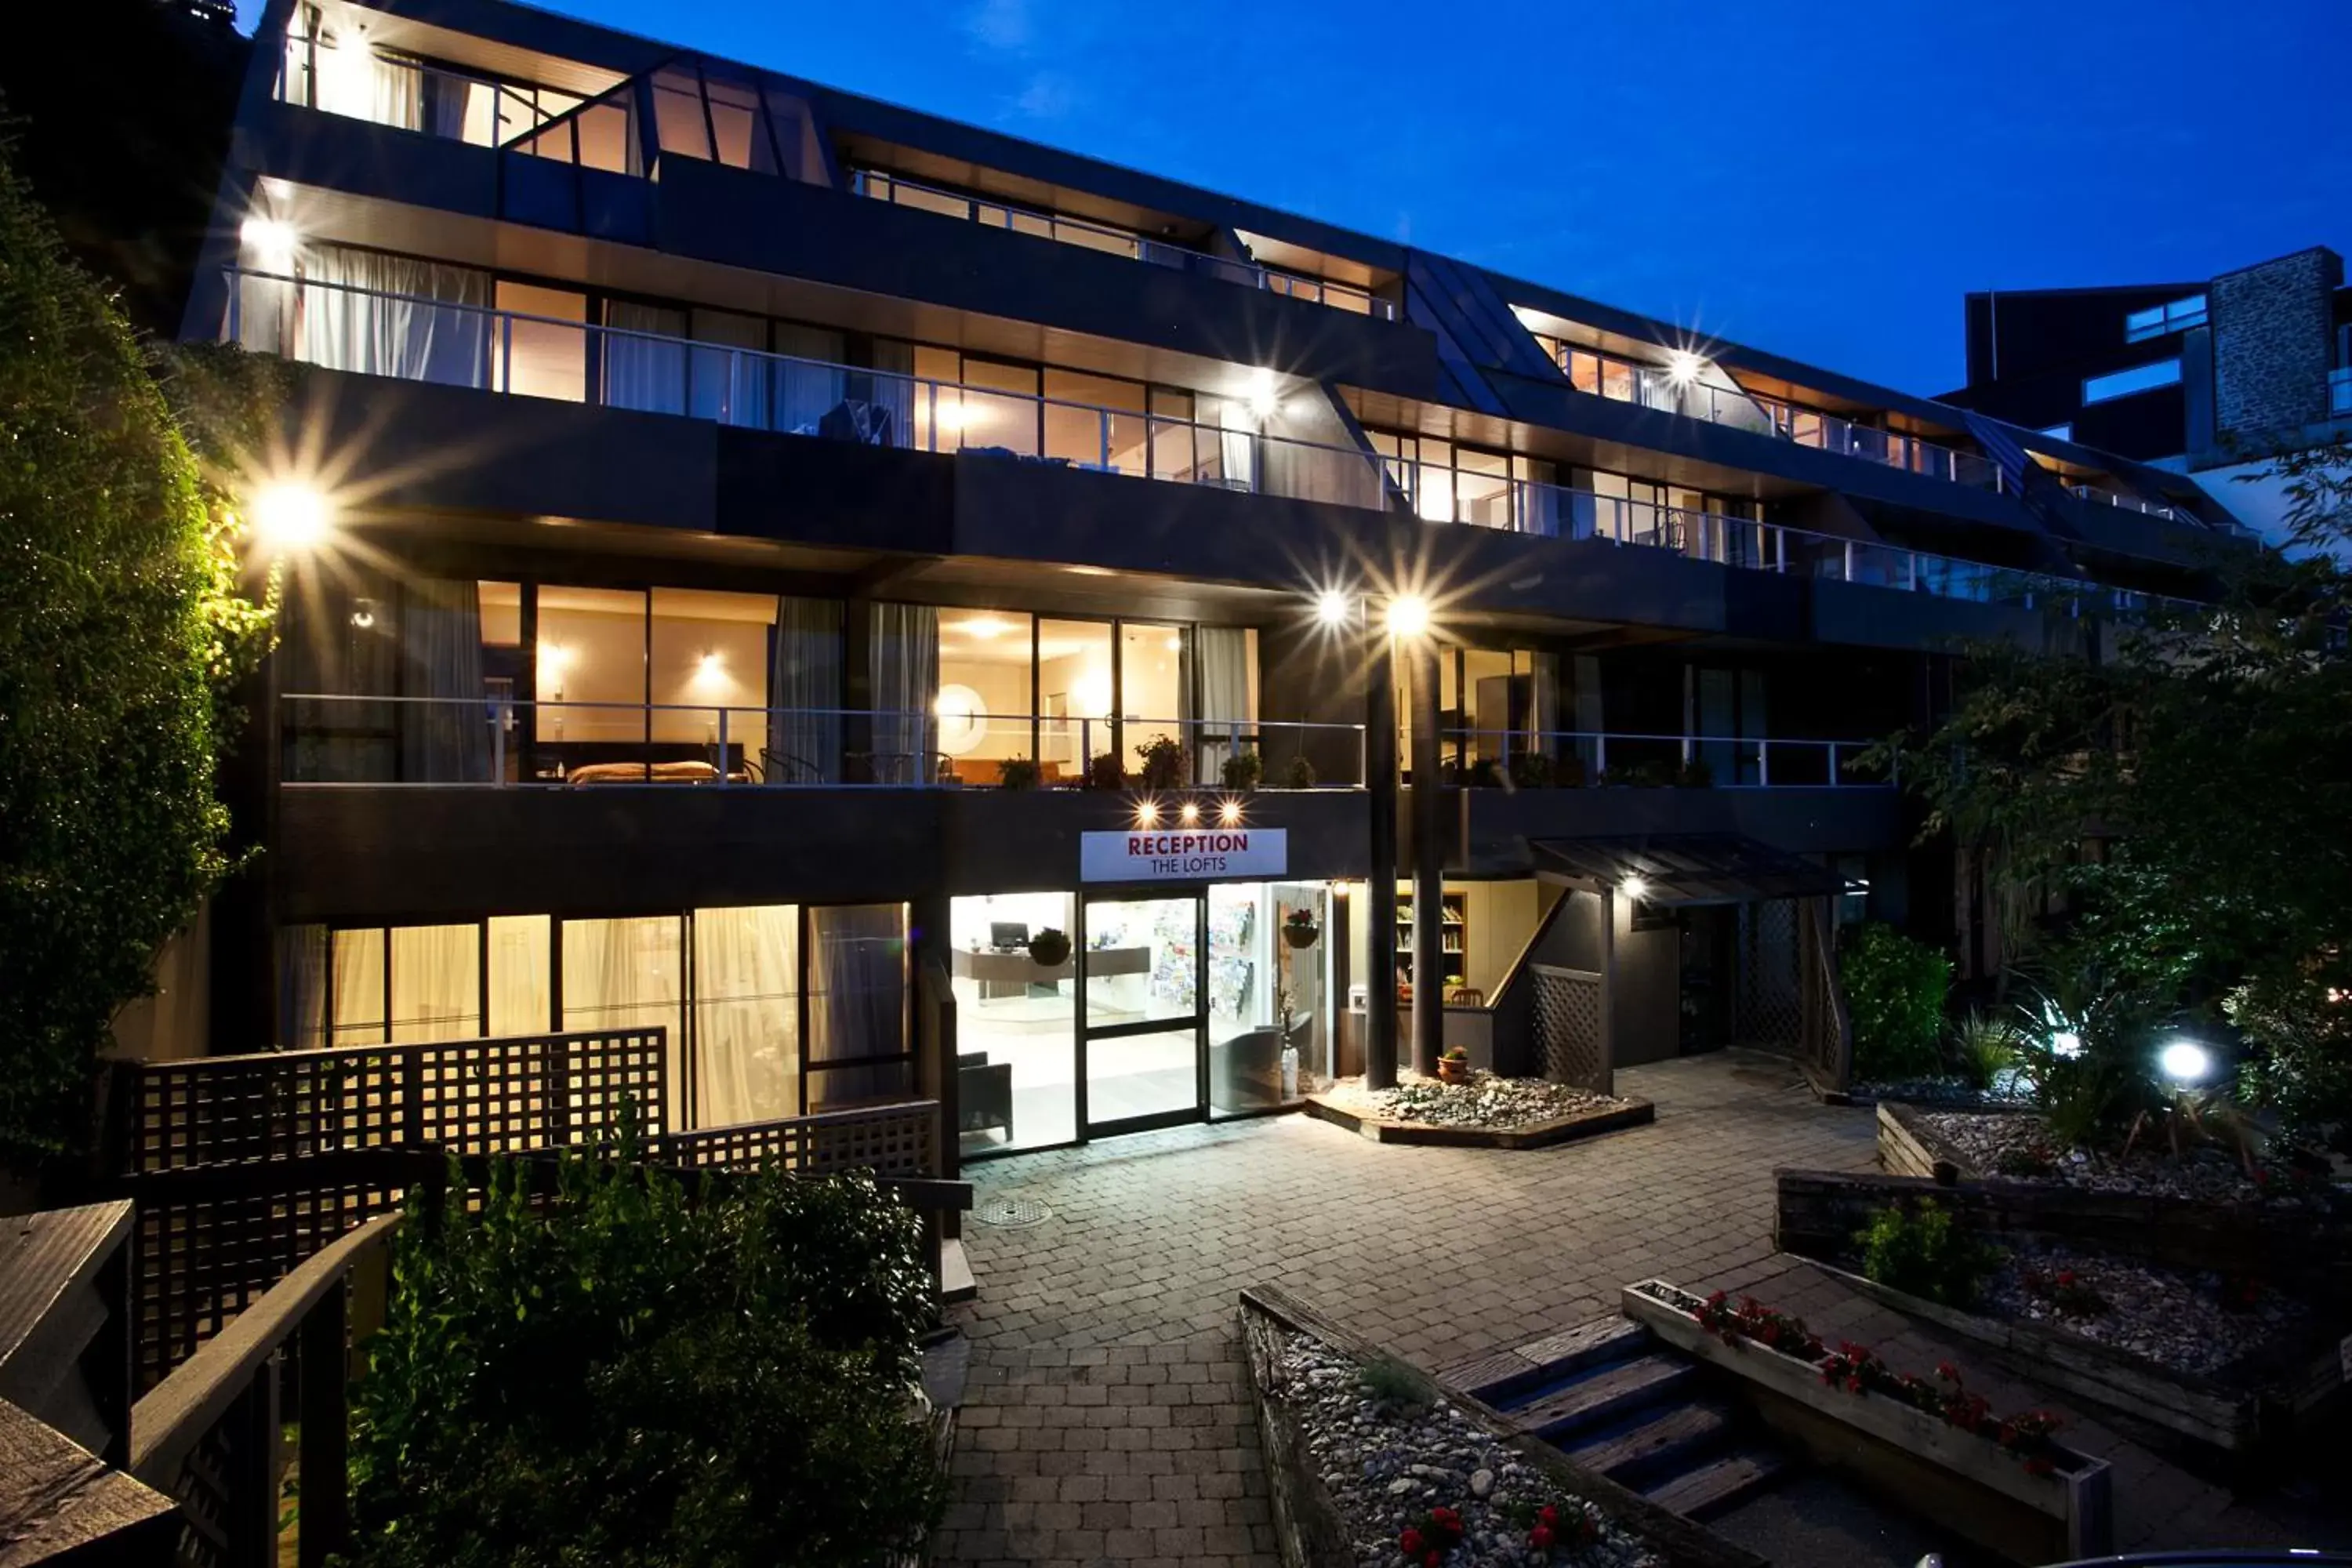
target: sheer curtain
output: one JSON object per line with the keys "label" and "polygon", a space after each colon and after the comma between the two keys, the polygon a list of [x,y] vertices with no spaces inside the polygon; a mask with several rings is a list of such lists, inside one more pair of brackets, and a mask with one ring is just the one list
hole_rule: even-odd
{"label": "sheer curtain", "polygon": [[742,426],[766,428],[768,421],[770,361],[766,357],[768,325],[763,318],[696,309],[691,317],[691,335],[697,343],[715,345],[690,350],[689,382],[691,410],[695,416]]}
{"label": "sheer curtain", "polygon": [[879,444],[906,447],[916,445],[919,426],[917,387],[913,379],[914,352],[912,343],[878,338],[872,343],[875,374],[870,379],[869,401],[887,412]]}
{"label": "sheer curtain", "polygon": [[[463,386],[488,385],[491,279],[487,272],[331,245],[310,247],[301,258],[299,299],[291,329],[294,358],[328,368]],[[248,308],[263,301],[249,290],[239,334],[248,347],[283,353],[282,323],[268,310]],[[291,288],[263,283],[256,290]]]}
{"label": "sheer curtain", "polygon": [[562,928],[562,1018],[564,1030],[666,1029],[668,1100],[673,1119],[687,1078],[684,1068],[682,919],[675,915],[601,920],[565,920]]}
{"label": "sheer curtain", "polygon": [[777,1120],[798,1114],[798,1045],[799,911],[794,905],[696,910],[694,917],[696,1092],[695,1125],[709,1126]]}
{"label": "sheer curtain", "polygon": [[1209,429],[1217,452],[1213,477],[1229,489],[1249,490],[1256,489],[1256,437],[1246,426],[1247,420],[1244,405],[1234,400],[1202,396],[1197,400],[1197,416]]}
{"label": "sheer curtain", "polygon": [[321,924],[282,926],[277,933],[277,976],[278,994],[278,1039],[282,1048],[305,1049],[326,1044],[327,1003],[326,984],[328,930]]}
{"label": "sheer curtain", "polygon": [[787,596],[779,598],[770,693],[768,754],[762,761],[762,778],[770,784],[838,783],[841,778],[842,716],[843,607],[840,601]]}
{"label": "sheer curtain", "polygon": [[331,938],[331,1043],[339,1046],[378,1044],[384,1042],[384,931],[380,928],[335,931]]}
{"label": "sheer curtain", "polygon": [[388,1037],[394,1043],[423,1043],[480,1037],[480,926],[470,924],[392,928],[390,934],[391,1011]]}
{"label": "sheer curtain", "polygon": [[605,325],[611,329],[603,340],[603,400],[607,406],[674,414],[687,413],[686,312],[673,309],[614,300],[606,304]]}
{"label": "sheer curtain", "polygon": [[938,689],[939,640],[938,613],[935,606],[877,603],[872,606],[873,625],[869,662],[875,779],[877,783],[913,784],[928,782],[935,753],[935,710]]}
{"label": "sheer curtain", "polygon": [[1249,710],[1249,633],[1246,628],[1202,626],[1195,629],[1192,643],[1199,677],[1201,735],[1201,784],[1213,785],[1222,783],[1221,766],[1234,752],[1230,740],[1237,726],[1245,736],[1250,733],[1253,717]]}
{"label": "sheer curtain", "polygon": [[813,909],[810,912],[810,938],[814,950],[809,1002],[810,1110],[850,1100],[876,1099],[908,1092],[911,1085],[908,1062],[891,1061],[814,1070],[824,1064],[901,1056],[908,1050],[907,908],[903,903]]}
{"label": "sheer curtain", "polygon": [[[823,416],[842,403],[846,394],[846,377],[839,366],[845,351],[841,332],[791,323],[777,323],[773,334],[776,353],[786,357],[776,365],[776,407],[772,427],[796,434],[816,434]],[[911,364],[911,349],[895,344],[905,351]]]}
{"label": "sheer curtain", "polygon": [[408,783],[480,783],[488,781],[489,711],[485,698],[478,585],[472,581],[420,580],[403,586],[401,696],[435,700],[397,702],[401,741],[400,780]]}

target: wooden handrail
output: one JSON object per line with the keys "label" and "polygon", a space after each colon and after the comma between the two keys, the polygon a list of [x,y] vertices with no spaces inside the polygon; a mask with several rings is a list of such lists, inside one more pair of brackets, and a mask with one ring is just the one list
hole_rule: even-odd
{"label": "wooden handrail", "polygon": [[273,1354],[299,1331],[310,1313],[370,1254],[387,1246],[404,1215],[396,1213],[379,1215],[320,1250],[235,1318],[132,1408],[130,1470],[139,1479],[165,1491],[173,1489],[179,1470],[201,1439],[245,1393]]}

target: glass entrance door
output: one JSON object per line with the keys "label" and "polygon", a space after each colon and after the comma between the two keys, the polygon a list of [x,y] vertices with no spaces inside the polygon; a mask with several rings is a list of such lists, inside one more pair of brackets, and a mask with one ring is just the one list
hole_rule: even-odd
{"label": "glass entrance door", "polygon": [[1087,1136],[1198,1119],[1204,1102],[1202,1041],[1206,1016],[1202,960],[1206,945],[1204,900],[1197,893],[1175,897],[1089,898],[1083,912],[1086,950],[1081,957],[1084,1079],[1083,1120]]}

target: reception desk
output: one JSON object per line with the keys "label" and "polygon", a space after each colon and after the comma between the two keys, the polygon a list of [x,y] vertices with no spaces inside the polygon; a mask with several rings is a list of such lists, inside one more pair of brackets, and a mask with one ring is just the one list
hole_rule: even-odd
{"label": "reception desk", "polygon": [[[1058,965],[1049,966],[1036,963],[1024,948],[1005,950],[954,950],[951,973],[955,978],[973,980],[982,1001],[1023,994],[1030,984],[1047,985],[1076,976],[1078,954],[1075,953]],[[1150,973],[1151,949],[1142,946],[1097,949],[1086,954],[1088,975],[1097,978]]]}

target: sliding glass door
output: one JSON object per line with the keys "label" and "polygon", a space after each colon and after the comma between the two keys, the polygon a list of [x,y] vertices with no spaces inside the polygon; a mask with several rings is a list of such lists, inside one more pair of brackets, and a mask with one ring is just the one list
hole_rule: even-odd
{"label": "sliding glass door", "polygon": [[1080,955],[1085,1133],[1090,1136],[1195,1120],[1205,1100],[1202,1044],[1206,1016],[1202,957],[1206,945],[1203,900],[1196,893],[1175,897],[1089,898],[1081,922],[1087,950]]}

